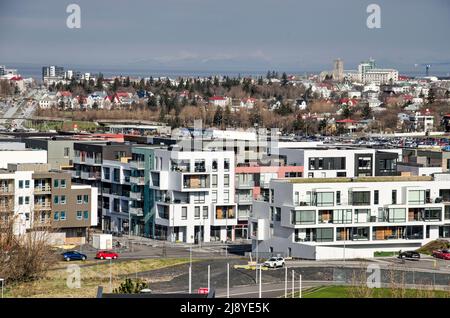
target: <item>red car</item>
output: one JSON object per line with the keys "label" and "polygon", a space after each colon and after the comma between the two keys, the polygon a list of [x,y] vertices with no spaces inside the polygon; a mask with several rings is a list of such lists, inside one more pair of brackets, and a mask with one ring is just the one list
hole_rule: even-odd
{"label": "red car", "polygon": [[96,255],[96,259],[116,259],[120,256],[116,253],[111,251],[98,251]]}
{"label": "red car", "polygon": [[450,260],[450,250],[446,249],[441,250],[433,251],[433,253],[432,255],[437,258],[440,258],[446,260]]}

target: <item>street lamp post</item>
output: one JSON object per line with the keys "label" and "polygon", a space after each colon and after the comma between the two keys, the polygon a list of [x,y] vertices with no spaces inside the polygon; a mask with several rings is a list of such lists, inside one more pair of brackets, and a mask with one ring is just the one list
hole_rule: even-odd
{"label": "street lamp post", "polygon": [[285,298],[287,298],[288,282],[288,269],[286,265],[285,267]]}
{"label": "street lamp post", "polygon": [[230,279],[229,281],[230,276],[228,275],[230,275],[229,270],[229,263],[227,263],[227,298],[229,298],[229,291]]}
{"label": "street lamp post", "polygon": [[262,269],[260,264],[259,269],[259,298],[262,298],[262,276],[261,278],[262,274]]}
{"label": "street lamp post", "polygon": [[347,230],[345,226],[344,229],[344,240],[343,244],[344,242],[343,251],[343,260],[345,264],[345,260],[346,256],[345,253],[346,246],[347,234]]}

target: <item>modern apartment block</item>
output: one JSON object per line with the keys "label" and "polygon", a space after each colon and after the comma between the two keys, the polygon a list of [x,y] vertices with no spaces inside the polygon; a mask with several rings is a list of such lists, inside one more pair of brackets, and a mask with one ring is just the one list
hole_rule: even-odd
{"label": "modern apartment block", "polygon": [[235,157],[232,151],[182,151],[175,146],[164,149],[154,149],[154,165],[150,173],[150,188],[154,193],[154,211],[148,216],[152,232],[156,238],[189,243],[206,242],[217,240],[224,241],[229,239],[234,240],[234,228],[237,224],[236,205],[234,201],[235,197]]}
{"label": "modern apartment block", "polygon": [[248,219],[252,211],[253,200],[258,199],[260,197],[269,197],[269,190],[270,180],[282,178],[303,177],[303,166],[283,166],[271,165],[263,166],[254,164],[246,166],[242,165],[238,165],[235,169],[235,193],[235,201],[237,204],[237,211],[238,223],[235,228],[235,234],[236,238],[249,238],[248,227]]}
{"label": "modern apartment block", "polygon": [[428,149],[408,148],[403,148],[402,155],[403,159],[402,161],[406,163],[410,163],[415,164],[423,166],[421,167],[434,168],[441,167],[443,172],[448,172],[450,168],[450,152],[446,151],[443,151],[439,148]]}
{"label": "modern apartment block", "polygon": [[383,149],[383,150],[368,148],[362,148],[346,146],[319,146],[312,148],[286,148],[278,150],[280,157],[284,159],[287,165],[300,166],[304,166],[303,176],[306,178],[323,178],[346,177],[369,176],[394,176],[399,174],[397,171],[397,162],[401,160],[402,149]]}
{"label": "modern apartment block", "polygon": [[97,225],[97,189],[84,185],[71,185],[71,173],[59,170],[52,170],[48,164],[9,164],[7,169],[0,170],[0,212],[14,216],[14,233],[19,235],[31,230],[45,230],[51,228],[53,232],[63,233],[66,242],[75,243],[83,242],[89,236],[88,229]]}
{"label": "modern apartment block", "polygon": [[124,157],[120,161],[114,160],[103,160],[102,167],[102,175],[101,179],[102,183],[102,201],[103,229],[117,233],[128,232],[129,230],[130,216],[130,198],[131,200],[130,190],[131,186],[130,181],[131,172],[130,165],[128,162],[130,158]]}
{"label": "modern apartment block", "polygon": [[[102,166],[103,162],[108,160],[120,162],[124,158],[131,158],[131,145],[126,143],[106,142],[92,142],[88,143],[84,142],[74,143],[74,154],[72,176],[74,183],[85,184],[98,188],[99,197],[97,202],[102,202],[102,193],[103,189],[102,178]],[[103,210],[102,211],[103,202],[97,207],[99,208],[98,215],[101,219]],[[103,224],[102,220],[99,219],[98,223]]]}
{"label": "modern apartment block", "polygon": [[271,181],[269,201],[255,201],[252,216],[249,220],[254,251],[275,253],[306,259],[372,258],[375,251],[394,251],[415,249],[432,240],[442,237],[450,238],[450,174],[439,174],[434,177],[426,176],[403,177],[399,176],[342,178],[302,178]]}
{"label": "modern apartment block", "polygon": [[154,234],[154,207],[154,194],[152,189],[150,189],[150,171],[153,170],[154,164],[154,146],[132,146],[132,158],[130,162],[131,175],[130,180],[130,212],[132,229],[132,233],[136,235],[143,235],[149,237]]}

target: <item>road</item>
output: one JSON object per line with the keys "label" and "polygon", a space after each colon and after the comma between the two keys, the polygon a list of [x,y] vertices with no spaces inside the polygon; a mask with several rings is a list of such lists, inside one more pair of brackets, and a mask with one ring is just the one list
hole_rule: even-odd
{"label": "road", "polygon": [[[34,101],[29,103],[28,99],[33,97],[38,92],[35,90],[31,90],[26,96],[22,96],[20,101],[13,102],[13,106],[7,109],[0,120],[0,129],[6,129],[5,124],[12,118],[22,118],[20,119],[16,119],[12,121],[12,127],[19,129],[23,128],[23,124],[26,119],[31,117],[35,111],[37,107],[37,102]],[[18,113],[18,109],[23,109],[23,113]]]}

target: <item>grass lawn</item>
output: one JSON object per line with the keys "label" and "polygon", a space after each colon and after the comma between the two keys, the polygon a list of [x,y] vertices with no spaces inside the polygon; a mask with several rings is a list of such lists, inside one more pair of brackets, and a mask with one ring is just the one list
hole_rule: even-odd
{"label": "grass lawn", "polygon": [[[355,291],[355,287],[347,286],[322,286],[318,287],[315,287],[302,291],[302,298],[350,298],[359,297]],[[405,289],[402,297],[409,298],[450,298],[450,292],[434,290],[425,290]],[[400,289],[394,290],[390,288],[376,288],[372,289],[373,294],[369,298],[400,298],[402,293]],[[298,298],[298,292],[293,295]],[[288,298],[292,296],[291,293]]]}
{"label": "grass lawn", "polygon": [[[125,277],[118,277],[123,275],[131,277],[135,277],[135,272],[142,272],[172,266],[189,262],[189,259],[179,258],[181,259],[150,259],[123,261],[112,261],[111,264],[107,261],[93,260],[82,262],[57,262],[47,273],[44,278],[30,282],[17,283],[6,287],[5,297],[95,297],[99,285],[104,286],[104,292],[109,292],[110,276],[110,271],[112,275],[112,287],[116,289],[125,279]],[[76,265],[80,265],[81,288],[69,288],[67,284],[68,277],[74,272],[68,270],[68,265]],[[152,280],[156,281],[157,277],[150,277],[150,289]],[[141,278],[146,279],[149,277],[142,277]]]}
{"label": "grass lawn", "polygon": [[95,130],[99,127],[93,122],[87,121],[74,121],[68,120],[54,121],[36,122],[32,120],[27,120],[24,125],[28,128],[32,128],[36,129],[40,131],[57,130],[63,130],[72,131],[76,123],[78,130]]}
{"label": "grass lawn", "polygon": [[396,252],[382,251],[376,251],[378,252],[374,252],[374,257],[387,257],[396,256],[400,253]]}

